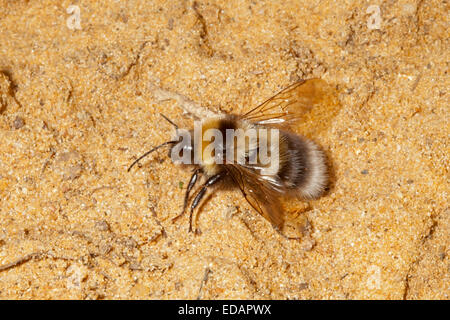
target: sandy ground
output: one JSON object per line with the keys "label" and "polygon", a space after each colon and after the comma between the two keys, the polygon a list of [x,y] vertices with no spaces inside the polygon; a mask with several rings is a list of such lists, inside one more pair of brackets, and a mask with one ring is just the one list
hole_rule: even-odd
{"label": "sandy ground", "polygon": [[[450,294],[449,235],[450,226],[449,191],[449,6],[443,1],[197,1],[1,1],[0,36],[0,299],[117,299],[232,298],[279,299],[448,299]],[[128,173],[125,169],[140,154],[174,135],[174,129],[158,115],[162,112],[184,127],[192,126],[192,118],[182,110],[196,103],[209,112],[240,112],[259,103],[298,79],[321,77],[338,89],[341,108],[327,125],[309,133],[326,150],[333,164],[332,188],[327,195],[308,204],[309,210],[304,214],[311,227],[302,241],[289,241],[279,236],[245,201],[237,190],[216,191],[202,207],[199,220],[202,235],[188,234],[187,216],[172,224],[171,218],[179,213],[190,172],[172,164],[163,151]],[[69,5],[79,6],[80,28],[76,27],[77,10],[67,13]],[[365,12],[371,4],[380,8],[380,20],[375,11]],[[185,100],[167,99],[178,94]]]}

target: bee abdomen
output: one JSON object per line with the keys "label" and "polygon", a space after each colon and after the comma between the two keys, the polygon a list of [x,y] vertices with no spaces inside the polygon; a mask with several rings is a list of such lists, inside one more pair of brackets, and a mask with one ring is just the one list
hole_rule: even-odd
{"label": "bee abdomen", "polygon": [[285,148],[280,155],[282,159],[280,169],[278,174],[284,185],[290,190],[299,195],[303,198],[310,199],[319,197],[323,193],[328,182],[326,159],[325,155],[314,142],[293,134],[285,133]]}

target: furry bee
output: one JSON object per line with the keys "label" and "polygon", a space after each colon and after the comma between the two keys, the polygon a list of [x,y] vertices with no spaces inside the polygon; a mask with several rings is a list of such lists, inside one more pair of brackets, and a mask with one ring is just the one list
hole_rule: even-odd
{"label": "furry bee", "polygon": [[[225,114],[205,119],[201,123],[201,132],[206,133],[210,128],[217,131],[226,138],[221,141],[215,139],[210,145],[202,135],[200,143],[195,143],[195,130],[189,130],[189,141],[180,144],[184,137],[180,133],[179,127],[165,116],[162,116],[178,130],[175,138],[148,151],[132,163],[128,171],[144,157],[164,146],[170,146],[171,155],[175,151],[188,156],[195,169],[186,188],[182,212],[172,220],[182,217],[188,206],[191,192],[202,174],[206,176],[206,180],[193,197],[190,207],[189,232],[193,232],[193,214],[208,190],[224,180],[228,180],[241,191],[243,196],[254,209],[271,223],[275,230],[286,237],[282,231],[286,221],[286,217],[281,198],[316,199],[322,195],[328,184],[328,173],[326,156],[319,146],[311,140],[292,132],[292,127],[302,120],[303,116],[321,104],[330,103],[330,90],[326,82],[320,79],[301,80],[288,87],[256,107],[243,114]],[[269,161],[263,162],[259,153],[261,145],[267,145],[266,154]],[[253,139],[242,139],[242,133],[253,129],[256,133]],[[277,132],[276,136],[262,134],[260,129]],[[227,135],[230,130],[234,132],[241,132],[231,138]],[[213,146],[213,152],[206,152],[208,145]],[[276,158],[277,166],[272,166]]]}

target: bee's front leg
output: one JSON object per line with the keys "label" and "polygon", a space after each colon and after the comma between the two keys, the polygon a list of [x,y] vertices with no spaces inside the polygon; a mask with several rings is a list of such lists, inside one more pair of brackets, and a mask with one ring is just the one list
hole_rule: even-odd
{"label": "bee's front leg", "polygon": [[[208,188],[212,186],[223,179],[226,175],[226,171],[224,171],[210,177],[203,185],[196,195],[190,207],[189,229],[189,232],[193,232],[192,225],[193,210],[197,207],[204,196]],[[196,229],[195,233],[197,234],[199,233],[198,229]]]}
{"label": "bee's front leg", "polygon": [[181,217],[184,214],[188,203],[189,197],[190,192],[196,183],[200,174],[201,174],[202,170],[200,169],[196,169],[194,173],[192,175],[187,187],[187,189],[185,193],[185,195],[182,212],[171,220],[174,221]]}

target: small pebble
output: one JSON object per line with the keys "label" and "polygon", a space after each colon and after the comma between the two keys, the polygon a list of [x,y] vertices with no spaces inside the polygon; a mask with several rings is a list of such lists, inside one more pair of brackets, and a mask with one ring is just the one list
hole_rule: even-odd
{"label": "small pebble", "polygon": [[174,19],[173,18],[169,18],[168,22],[168,26],[167,26],[169,30],[173,30],[174,23]]}
{"label": "small pebble", "polygon": [[303,290],[308,289],[309,285],[308,283],[300,283],[298,286],[299,291]]}
{"label": "small pebble", "polygon": [[127,247],[131,249],[136,248],[138,244],[137,245],[136,239],[135,241],[132,237],[128,237],[127,240],[126,238],[123,244]]}
{"label": "small pebble", "polygon": [[23,118],[17,116],[14,121],[13,124],[13,125],[15,129],[19,129],[23,127],[25,124]]}
{"label": "small pebble", "polygon": [[101,231],[109,231],[110,229],[110,227],[107,221],[103,220],[101,221],[96,222],[96,224],[97,228]]}
{"label": "small pebble", "polygon": [[368,174],[368,171],[369,170],[365,169],[361,171],[361,174],[365,174],[364,175]]}

